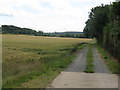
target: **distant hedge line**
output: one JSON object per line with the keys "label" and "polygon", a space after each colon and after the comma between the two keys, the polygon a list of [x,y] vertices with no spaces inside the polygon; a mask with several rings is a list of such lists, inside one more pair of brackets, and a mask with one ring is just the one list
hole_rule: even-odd
{"label": "distant hedge line", "polygon": [[28,35],[41,36],[55,37],[65,37],[78,38],[85,38],[85,35],[84,37],[83,32],[59,32],[49,33],[45,33],[42,31],[38,31],[27,28],[22,28],[11,25],[2,25],[2,34],[23,34]]}

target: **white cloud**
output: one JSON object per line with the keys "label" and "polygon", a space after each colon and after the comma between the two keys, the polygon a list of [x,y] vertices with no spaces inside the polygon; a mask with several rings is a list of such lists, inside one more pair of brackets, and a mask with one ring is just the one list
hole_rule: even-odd
{"label": "white cloud", "polygon": [[70,2],[67,1],[69,0],[48,0],[51,1],[50,3],[53,7],[62,9],[66,8],[71,7]]}
{"label": "white cloud", "polygon": [[[33,29],[42,30],[46,32],[63,31],[82,31],[85,25],[85,21],[86,21],[88,17],[88,13],[92,7],[96,6],[97,5],[101,5],[101,3],[109,4],[109,3],[113,1],[114,0],[0,0],[0,14],[5,15],[7,16],[0,16],[1,19],[0,24],[0,25],[5,24],[11,24],[23,27],[28,27]],[[72,6],[73,3],[81,4],[78,7]],[[43,3],[45,3],[48,2],[49,6],[43,7]],[[15,17],[9,17],[8,19],[7,14],[8,16],[12,15]],[[28,7],[30,8],[25,8]]]}

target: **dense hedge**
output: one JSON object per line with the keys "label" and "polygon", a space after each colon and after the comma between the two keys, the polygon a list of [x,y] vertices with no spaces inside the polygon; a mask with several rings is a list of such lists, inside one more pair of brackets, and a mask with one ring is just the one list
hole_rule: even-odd
{"label": "dense hedge", "polygon": [[97,6],[97,7],[91,9],[91,13],[90,11],[88,22],[87,20],[86,25],[84,29],[84,33],[86,37],[96,37],[97,41],[97,43],[103,47],[113,56],[120,62],[120,2],[113,2],[112,4],[108,5],[104,5],[102,4],[101,6]]}

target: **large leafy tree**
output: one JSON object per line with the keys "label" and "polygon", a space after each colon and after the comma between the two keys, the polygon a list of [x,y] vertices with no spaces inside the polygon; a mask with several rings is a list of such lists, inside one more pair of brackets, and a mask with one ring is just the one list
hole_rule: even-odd
{"label": "large leafy tree", "polygon": [[87,37],[96,37],[97,41],[98,44],[102,46],[109,52],[117,59],[120,61],[120,55],[119,57],[120,53],[120,2],[115,2],[109,5],[104,5],[102,4],[101,6],[97,6],[97,7],[91,9],[91,11],[89,15],[89,19],[87,20],[86,25],[84,29],[84,33],[86,36]]}

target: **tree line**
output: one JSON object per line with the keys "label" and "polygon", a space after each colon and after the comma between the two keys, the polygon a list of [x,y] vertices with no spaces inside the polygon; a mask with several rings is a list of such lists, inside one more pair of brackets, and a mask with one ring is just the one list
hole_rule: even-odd
{"label": "tree line", "polygon": [[43,31],[38,31],[27,28],[22,28],[11,25],[2,25],[2,34],[21,34],[32,35],[39,36],[43,34]]}
{"label": "tree line", "polygon": [[85,36],[84,37],[83,32],[57,32],[49,33],[45,33],[41,30],[42,31],[38,31],[28,28],[24,28],[18,27],[11,25],[2,25],[2,34],[18,34],[16,35],[23,34],[28,35],[41,36],[55,37],[64,37],[77,38],[84,38]]}
{"label": "tree line", "polygon": [[113,2],[112,4],[106,5],[97,6],[97,7],[91,9],[91,12],[89,14],[89,18],[86,23],[86,25],[84,29],[84,33],[87,38],[91,38],[95,37],[97,40],[98,45],[102,46],[103,47],[113,56],[120,62],[120,1],[118,2]]}

